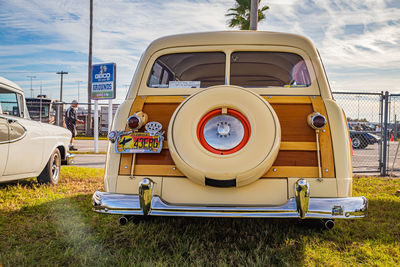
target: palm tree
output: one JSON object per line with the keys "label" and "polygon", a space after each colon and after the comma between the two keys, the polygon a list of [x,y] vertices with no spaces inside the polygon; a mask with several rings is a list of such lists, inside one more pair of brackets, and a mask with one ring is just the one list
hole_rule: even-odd
{"label": "palm tree", "polygon": [[[235,7],[233,8],[228,9],[228,13],[224,16],[230,17],[228,24],[230,28],[239,27],[241,31],[242,30],[249,30],[250,24],[250,12],[251,0],[236,0]],[[266,17],[264,13],[265,11],[269,9],[269,6],[262,6],[264,7],[258,9],[258,22],[264,20]],[[258,0],[259,4],[261,0]]]}

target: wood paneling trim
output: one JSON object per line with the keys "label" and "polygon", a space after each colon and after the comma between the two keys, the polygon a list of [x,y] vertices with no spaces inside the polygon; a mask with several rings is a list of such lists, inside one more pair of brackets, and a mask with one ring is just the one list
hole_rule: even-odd
{"label": "wood paneling trim", "polygon": [[324,103],[321,97],[310,97],[314,111],[318,112],[323,115],[327,118],[327,125],[319,132],[320,140],[320,151],[322,170],[322,177],[326,178],[330,178],[335,177],[334,163],[333,154],[332,143],[330,129],[329,121]]}
{"label": "wood paneling trim", "polygon": [[301,178],[301,177],[305,178],[310,177],[318,177],[318,167],[314,167],[294,166],[273,166],[266,174],[261,177],[297,177]]}
{"label": "wood paneling trim", "polygon": [[[119,175],[130,175],[131,173],[133,162],[134,155],[130,153],[128,154],[121,154],[120,160],[119,171]],[[136,112],[141,111],[143,107],[147,97],[143,96],[145,97],[136,97],[131,107],[129,115],[133,115]],[[126,126],[125,131],[129,130],[128,126]]]}
{"label": "wood paneling trim", "polygon": [[281,142],[280,146],[280,150],[284,150],[301,151],[317,151],[316,142]]}
{"label": "wood paneling trim", "polygon": [[[280,150],[284,150],[301,151],[315,151],[317,150],[316,146],[316,142],[281,142],[280,146]],[[169,149],[168,144],[168,142],[163,142],[163,149]]]}
{"label": "wood paneling trim", "polygon": [[184,96],[147,96],[145,103],[181,103],[185,98]]}
{"label": "wood paneling trim", "polygon": [[185,176],[173,165],[142,165],[137,164],[135,167],[134,171],[134,175],[142,175],[147,176],[145,175],[160,176]]}
{"label": "wood paneling trim", "polygon": [[[318,167],[289,166],[273,166],[266,174],[262,176],[263,178],[276,177],[306,177],[304,178],[311,177],[318,177]],[[185,176],[177,169],[176,169],[174,165],[135,165],[134,175],[143,176],[147,175],[160,176]]]}
{"label": "wood paneling trim", "polygon": [[[272,103],[277,104],[311,104],[311,102],[310,97],[306,96],[262,96],[265,100],[272,104]],[[147,96],[145,103],[180,103],[187,97],[183,96]]]}
{"label": "wood paneling trim", "polygon": [[263,98],[271,104],[311,104],[311,102],[310,97],[306,96],[262,96]]}

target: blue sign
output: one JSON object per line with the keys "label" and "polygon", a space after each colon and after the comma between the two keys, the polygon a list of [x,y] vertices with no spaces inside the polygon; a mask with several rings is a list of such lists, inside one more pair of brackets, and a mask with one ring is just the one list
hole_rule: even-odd
{"label": "blue sign", "polygon": [[116,63],[103,63],[99,64],[92,65],[92,82],[91,95],[91,99],[97,100],[102,99],[116,99]]}

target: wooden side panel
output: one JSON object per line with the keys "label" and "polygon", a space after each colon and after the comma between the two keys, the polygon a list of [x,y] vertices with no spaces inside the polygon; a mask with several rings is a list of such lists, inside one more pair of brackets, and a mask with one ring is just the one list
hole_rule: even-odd
{"label": "wooden side panel", "polygon": [[316,166],[318,165],[317,160],[317,154],[313,151],[281,151],[283,150],[279,151],[278,155],[273,165],[276,166]]}
{"label": "wooden side panel", "polygon": [[[322,177],[326,178],[335,177],[333,153],[332,143],[330,130],[329,119],[326,126],[322,129],[324,130],[319,131],[320,141],[320,149],[321,153],[320,155],[321,159],[322,171]],[[312,104],[314,111],[318,112],[328,118],[325,106],[322,99],[318,97],[319,98],[311,98]]]}
{"label": "wooden side panel", "polygon": [[313,129],[307,125],[307,116],[313,112],[312,105],[308,104],[272,104],[280,122],[281,128],[281,141],[302,142],[315,142],[315,134]]}
{"label": "wooden side panel", "polygon": [[157,121],[161,123],[165,132],[164,136],[166,141],[168,137],[167,133],[169,122],[172,116],[176,109],[179,105],[179,103],[146,103],[143,108],[143,112],[145,112],[148,116],[149,121]]}
{"label": "wooden side panel", "polygon": [[[269,102],[274,109],[280,121],[282,133],[282,139],[280,151],[273,166],[263,177],[318,177],[318,167],[317,160],[315,131],[309,127],[306,120],[308,115],[316,111],[326,116],[326,111],[321,97],[307,97],[309,96],[297,97],[274,96],[268,97],[263,97]],[[164,142],[163,149],[160,154],[137,154],[134,159],[132,154],[124,154],[121,156],[120,175],[143,175],[184,176],[181,172],[175,168],[174,163],[170,155],[168,148],[168,143]],[[182,96],[147,96],[146,98],[138,97],[132,106],[131,113],[141,110],[148,114],[150,122],[153,120],[161,122],[165,130],[167,130],[170,119],[178,106],[186,98]],[[323,177],[334,177],[334,170],[331,138],[328,124],[324,133],[321,136],[320,140]],[[135,162],[135,167],[133,173],[131,173],[133,159]]]}
{"label": "wooden side panel", "polygon": [[[317,154],[313,151],[279,151],[277,158],[274,163],[274,166],[317,166]],[[137,154],[135,164],[140,165],[175,165],[170,155],[169,150],[164,149],[161,153],[157,154]]]}

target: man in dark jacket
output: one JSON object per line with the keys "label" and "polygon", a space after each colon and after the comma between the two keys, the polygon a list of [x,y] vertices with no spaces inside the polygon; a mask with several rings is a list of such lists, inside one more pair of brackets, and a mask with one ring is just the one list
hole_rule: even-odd
{"label": "man in dark jacket", "polygon": [[65,117],[66,127],[71,131],[72,135],[71,142],[70,140],[69,150],[72,151],[76,151],[77,149],[73,146],[73,142],[76,135],[76,123],[83,123],[83,121],[78,119],[77,116],[76,110],[78,106],[78,102],[75,100],[73,100],[71,106],[66,110]]}

